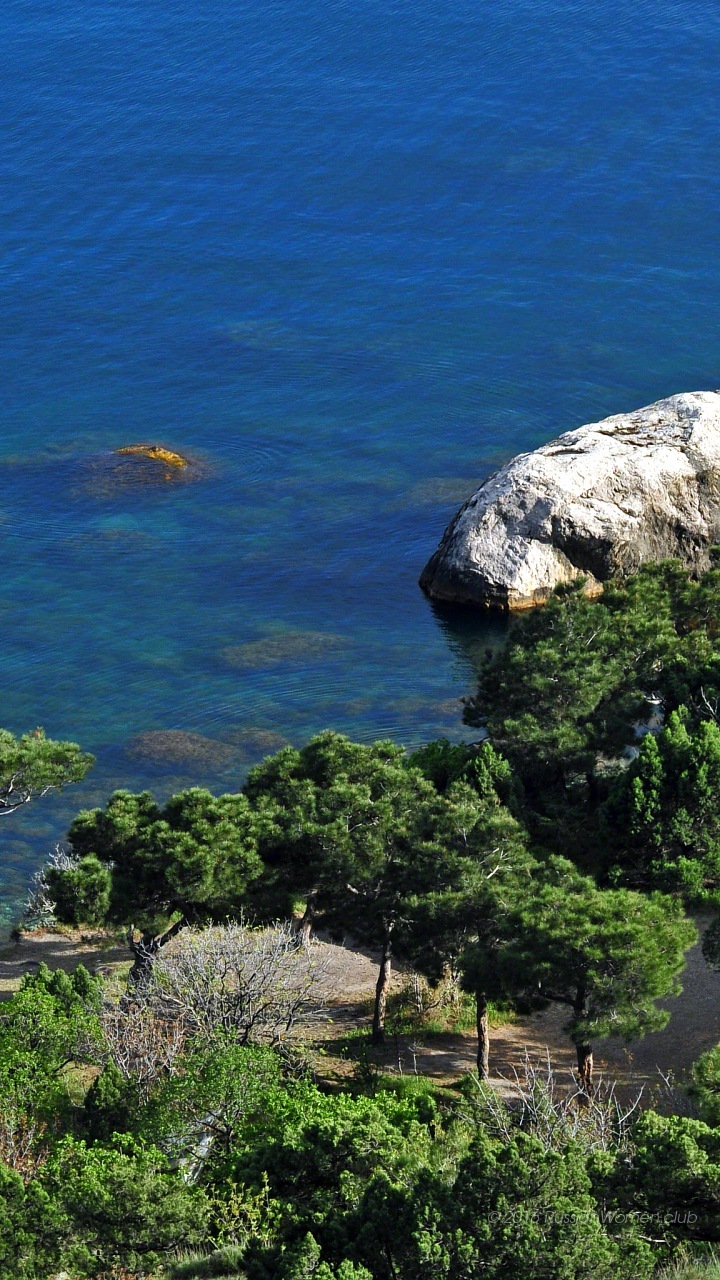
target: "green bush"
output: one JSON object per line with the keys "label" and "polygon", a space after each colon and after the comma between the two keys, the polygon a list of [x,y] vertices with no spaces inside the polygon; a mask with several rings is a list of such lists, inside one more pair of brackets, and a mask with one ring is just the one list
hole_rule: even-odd
{"label": "green bush", "polygon": [[158,1151],[128,1139],[117,1140],[114,1149],[67,1139],[59,1143],[40,1172],[39,1185],[56,1212],[70,1226],[61,1253],[65,1268],[82,1276],[95,1276],[98,1272],[120,1267],[153,1271],[162,1257],[177,1248],[199,1246],[205,1238],[209,1213],[208,1198],[201,1189],[187,1186],[169,1168],[166,1158]]}
{"label": "green bush", "polygon": [[123,1077],[111,1059],[105,1065],[90,1087],[85,1097],[83,1107],[84,1130],[90,1138],[108,1142],[114,1133],[131,1132],[137,1115],[138,1104],[137,1089]]}
{"label": "green bush", "polygon": [[62,870],[50,866],[45,873],[48,889],[55,903],[55,914],[58,920],[69,925],[98,924],[104,921],[109,909],[111,890],[111,873],[109,868],[101,863],[95,855],[91,854],[80,859],[75,866]]}

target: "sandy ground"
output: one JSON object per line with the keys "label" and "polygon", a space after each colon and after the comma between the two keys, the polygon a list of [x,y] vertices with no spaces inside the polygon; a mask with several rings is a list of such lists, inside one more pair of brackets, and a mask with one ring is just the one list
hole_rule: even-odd
{"label": "sandy ground", "polygon": [[49,930],[24,934],[19,942],[7,944],[0,954],[0,1001],[13,993],[17,988],[23,976],[34,972],[42,962],[52,969],[59,968],[72,971],[82,964],[91,972],[107,974],[114,968],[131,960],[130,951],[123,945],[118,945],[116,940],[101,933],[82,933],[75,931],[56,932]]}
{"label": "sandy ground", "polygon": [[[707,969],[699,945],[689,953],[681,996],[663,1003],[672,1015],[667,1028],[628,1045],[614,1039],[596,1044],[596,1072],[626,1087],[643,1086],[649,1095],[667,1078],[681,1086],[698,1055],[720,1042],[720,974]],[[0,958],[0,1000],[16,989],[23,975],[34,971],[40,963],[71,970],[80,964],[110,976],[129,964],[130,952],[116,940],[101,935],[45,931],[23,936],[19,943],[7,947]],[[371,1003],[377,976],[377,958],[372,954],[315,940],[311,945],[314,957],[323,970],[323,984],[328,1020],[315,1028],[315,1035],[331,1042],[353,1028],[369,1028]],[[533,1062],[550,1061],[559,1075],[571,1075],[575,1053],[562,1028],[567,1012],[558,1006],[494,1029],[491,1036],[491,1072],[499,1085],[513,1077],[515,1069],[521,1069],[526,1053]],[[387,1069],[407,1073],[417,1072],[450,1083],[474,1068],[475,1042],[471,1035],[432,1035],[425,1038],[391,1037],[378,1058]],[[407,978],[396,972],[392,986],[397,990]]]}
{"label": "sandy ground", "polygon": [[[665,1089],[664,1080],[682,1086],[696,1057],[720,1042],[720,974],[707,968],[699,944],[689,952],[681,996],[660,1003],[672,1015],[666,1028],[627,1045],[620,1039],[606,1039],[595,1046],[596,1074],[625,1086],[644,1087],[647,1093]],[[513,1078],[516,1069],[521,1070],[527,1053],[532,1062],[550,1062],[558,1073],[571,1075],[575,1062],[574,1048],[563,1030],[568,1010],[556,1005],[546,1010],[496,1028],[491,1033],[491,1071],[497,1082]],[[474,1068],[476,1047],[473,1035],[431,1036],[410,1044],[408,1038],[390,1038],[381,1059],[387,1067],[407,1073],[415,1071],[447,1081],[455,1080]],[[314,944],[329,953],[327,978],[328,992],[344,991],[343,1003],[331,1009],[333,1017],[357,1025],[370,1025],[370,1017],[359,1002],[367,1002],[373,995],[378,968],[371,956],[322,944]],[[397,988],[404,979],[396,974],[393,982]],[[701,928],[709,922],[697,921]]]}

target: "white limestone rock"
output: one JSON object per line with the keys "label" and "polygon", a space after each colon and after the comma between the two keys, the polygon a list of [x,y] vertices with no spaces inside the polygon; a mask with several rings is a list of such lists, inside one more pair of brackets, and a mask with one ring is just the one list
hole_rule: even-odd
{"label": "white limestone rock", "polygon": [[600,593],[604,579],[636,571],[641,564],[673,557],[695,573],[709,567],[709,547],[720,540],[720,390],[676,395],[630,413],[617,415],[568,432],[533,452],[519,455],[488,478],[456,514],[421,576],[420,585],[433,599],[513,610],[527,609],[543,602],[556,586],[583,576],[588,593]]}

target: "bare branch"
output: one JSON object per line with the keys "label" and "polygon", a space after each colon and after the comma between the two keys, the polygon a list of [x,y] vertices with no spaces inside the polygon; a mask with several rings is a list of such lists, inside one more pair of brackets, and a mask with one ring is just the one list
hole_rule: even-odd
{"label": "bare branch", "polygon": [[708,698],[702,685],[700,691],[702,701],[706,708],[712,720],[718,723],[718,699],[716,698],[711,702]]}
{"label": "bare branch", "polygon": [[134,1082],[143,1101],[147,1100],[156,1081],[163,1075],[172,1074],[174,1069],[180,1065],[180,1059],[186,1043],[188,1030],[182,1017],[169,1018],[160,1016],[148,1002],[138,999],[131,1000],[125,999],[120,1004],[106,1005],[101,1014],[101,1020],[109,1057],[125,1080]]}
{"label": "bare branch", "polygon": [[211,1040],[217,1034],[232,1034],[242,1043],[280,1043],[288,1037],[299,1020],[318,1016],[322,1004],[319,988],[324,968],[311,949],[298,948],[294,931],[289,923],[262,930],[250,929],[241,922],[205,929],[187,929],[157,957],[143,989],[143,997],[163,1019],[181,1019],[188,1030]]}

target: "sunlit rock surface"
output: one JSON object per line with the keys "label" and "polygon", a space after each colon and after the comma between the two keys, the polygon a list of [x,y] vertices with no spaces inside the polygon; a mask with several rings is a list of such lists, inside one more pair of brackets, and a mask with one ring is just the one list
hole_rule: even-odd
{"label": "sunlit rock surface", "polygon": [[136,444],[129,446],[124,446],[115,450],[115,454],[138,456],[146,458],[153,461],[162,463],[167,466],[184,469],[189,465],[188,460],[180,454],[162,446],[143,444]]}
{"label": "sunlit rock surface", "polygon": [[598,593],[607,578],[633,572],[643,564],[674,556],[693,572],[709,566],[709,547],[720,540],[720,391],[678,394],[631,413],[617,415],[565,433],[532,453],[519,455],[488,478],[463,506],[447,528],[439,547],[423,571],[419,584],[433,599],[515,610],[541,604],[555,587],[583,576],[588,593]]}

